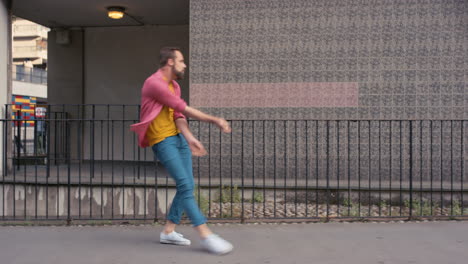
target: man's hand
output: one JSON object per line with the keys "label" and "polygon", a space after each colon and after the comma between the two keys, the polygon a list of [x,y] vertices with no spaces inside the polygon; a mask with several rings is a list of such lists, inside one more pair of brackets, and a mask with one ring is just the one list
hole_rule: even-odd
{"label": "man's hand", "polygon": [[190,139],[192,140],[188,140],[187,142],[191,150],[193,156],[195,156],[199,157],[204,156],[208,154],[201,142],[196,139]]}
{"label": "man's hand", "polygon": [[188,106],[184,109],[183,113],[188,116],[201,121],[206,122],[214,123],[216,125],[220,128],[222,132],[228,133],[232,132],[228,122],[225,119],[212,116],[204,113],[196,109],[189,106]]}
{"label": "man's hand", "polygon": [[230,133],[231,132],[231,128],[229,124],[225,119],[221,118],[217,118],[214,122],[214,124],[215,124],[220,128],[222,132],[226,133]]}

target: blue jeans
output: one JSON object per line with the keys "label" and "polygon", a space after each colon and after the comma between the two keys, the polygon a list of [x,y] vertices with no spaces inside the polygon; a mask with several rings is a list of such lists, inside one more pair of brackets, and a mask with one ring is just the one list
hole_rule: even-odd
{"label": "blue jeans", "polygon": [[187,142],[181,133],[177,135],[169,137],[151,147],[155,155],[176,182],[176,194],[173,200],[167,219],[178,225],[182,216],[182,212],[185,211],[194,227],[201,225],[206,223],[206,219],[201,212],[197,204],[193,193],[194,191],[194,185],[191,152]]}

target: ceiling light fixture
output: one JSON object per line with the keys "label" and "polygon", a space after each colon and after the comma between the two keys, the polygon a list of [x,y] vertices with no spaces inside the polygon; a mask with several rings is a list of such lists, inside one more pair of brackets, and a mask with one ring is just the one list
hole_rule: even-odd
{"label": "ceiling light fixture", "polygon": [[125,12],[125,8],[116,6],[112,6],[107,8],[108,12],[108,17],[114,19],[119,19],[123,18]]}

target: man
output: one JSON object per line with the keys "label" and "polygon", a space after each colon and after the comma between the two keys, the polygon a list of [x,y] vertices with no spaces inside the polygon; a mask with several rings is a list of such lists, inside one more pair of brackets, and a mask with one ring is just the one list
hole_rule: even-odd
{"label": "man", "polygon": [[184,210],[200,236],[202,246],[210,252],[217,254],[226,254],[234,248],[229,242],[212,233],[206,224],[206,219],[201,212],[193,196],[194,186],[191,155],[202,156],[207,154],[205,147],[192,135],[185,117],[186,116],[217,125],[222,131],[227,133],[232,132],[227,120],[206,114],[194,108],[188,106],[180,97],[181,92],[178,84],[175,80],[183,79],[186,67],[183,56],[179,48],[165,47],[160,50],[160,69],[146,80],[142,89],[140,123],[132,125],[131,129],[137,133],[140,148],[151,146],[155,155],[176,182],[177,191],[171,206],[164,229],[160,235],[160,242],[165,244],[190,245],[190,241],[174,230],[179,223]]}

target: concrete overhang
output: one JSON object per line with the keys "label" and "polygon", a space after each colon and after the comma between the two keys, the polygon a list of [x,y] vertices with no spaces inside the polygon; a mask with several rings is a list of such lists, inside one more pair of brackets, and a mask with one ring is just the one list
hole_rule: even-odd
{"label": "concrete overhang", "polygon": [[[12,11],[13,15],[26,19],[51,28],[97,27],[131,26],[146,25],[189,25],[189,6],[190,0],[83,0],[12,0]],[[116,20],[108,18],[107,13],[107,8],[111,6],[120,6],[125,8],[126,15],[121,20]]]}

